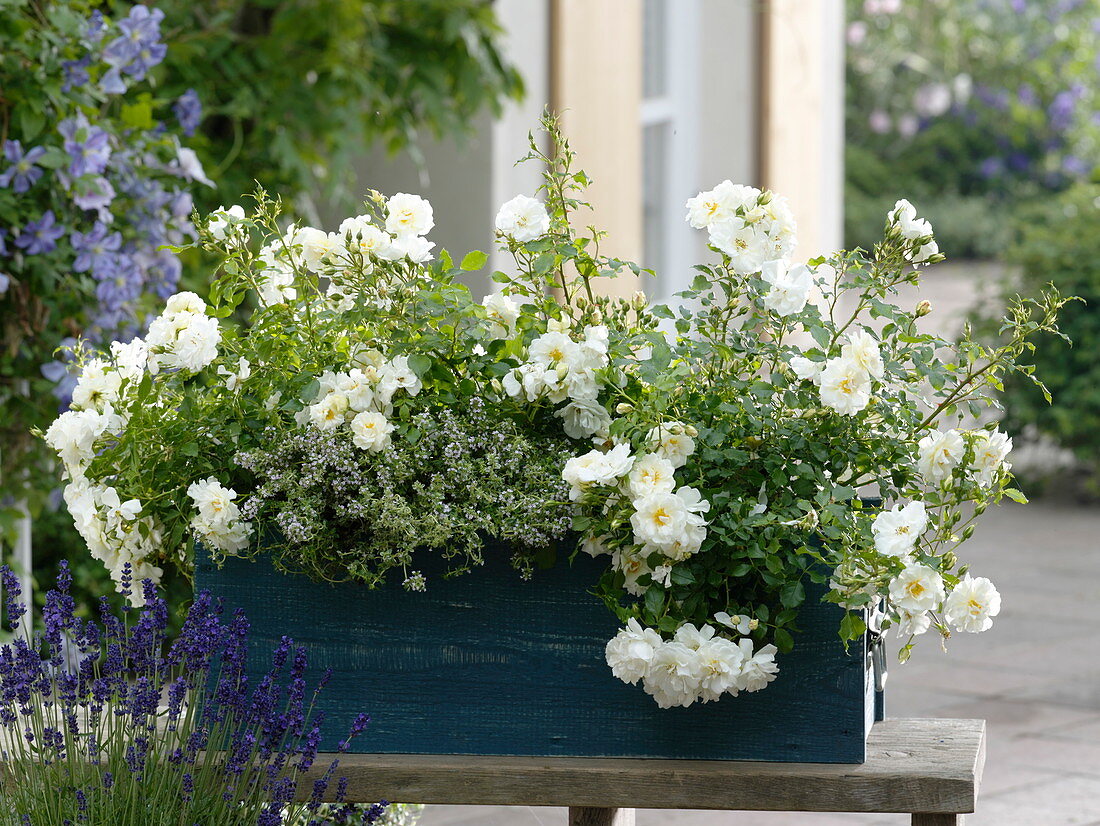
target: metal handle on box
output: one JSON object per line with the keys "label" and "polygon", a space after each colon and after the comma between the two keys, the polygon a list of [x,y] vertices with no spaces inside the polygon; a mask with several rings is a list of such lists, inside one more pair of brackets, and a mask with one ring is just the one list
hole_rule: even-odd
{"label": "metal handle on box", "polygon": [[888,676],[885,642],[882,630],[882,621],[885,614],[880,600],[868,612],[867,626],[868,646],[871,663],[874,675],[875,691],[880,692],[884,691]]}

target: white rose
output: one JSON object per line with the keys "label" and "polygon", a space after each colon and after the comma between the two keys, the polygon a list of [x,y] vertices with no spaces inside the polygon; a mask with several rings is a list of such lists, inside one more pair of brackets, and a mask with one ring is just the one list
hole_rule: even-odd
{"label": "white rose", "polygon": [[955,587],[944,602],[944,619],[960,632],[977,633],[988,630],[993,624],[993,618],[999,614],[1001,600],[997,590],[989,579],[982,577],[973,578],[968,574]]}
{"label": "white rose", "polygon": [[697,647],[697,654],[701,672],[700,687],[700,697],[704,702],[717,701],[724,692],[736,696],[743,679],[745,655],[740,646],[723,637],[713,637]]}
{"label": "white rose", "polygon": [[208,220],[207,227],[208,232],[217,240],[223,241],[235,225],[245,220],[246,216],[242,206],[234,205],[228,208],[220,207],[212,213]]}
{"label": "white rose", "polygon": [[1007,464],[1005,460],[1012,449],[1012,440],[1004,433],[996,430],[992,431],[981,430],[973,434],[973,445],[974,457],[970,466],[974,473],[979,484],[990,485],[994,482],[1002,468],[1008,470],[1011,466]]}
{"label": "white rose", "polygon": [[407,356],[397,356],[391,361],[383,365],[379,370],[380,382],[390,383],[395,388],[403,389],[410,396],[416,396],[423,387],[421,380],[409,366]]}
{"label": "white rose", "polygon": [[854,363],[874,378],[882,379],[884,372],[884,367],[878,343],[866,329],[861,328],[847,336],[848,340],[841,349],[841,357]]}
{"label": "white rose", "polygon": [[872,528],[876,549],[881,554],[899,558],[907,555],[914,550],[916,544],[927,528],[928,518],[924,502],[914,501],[905,505],[895,504],[891,509],[880,512],[875,518]]}
{"label": "white rose", "polygon": [[763,299],[763,305],[783,317],[800,312],[805,308],[813,283],[812,271],[806,266],[801,264],[790,268],[785,260],[766,261],[762,267],[761,276],[764,281],[771,285],[771,289]]}
{"label": "white rose", "polygon": [[110,423],[110,417],[93,410],[75,411],[64,412],[52,423],[43,436],[47,444],[57,452],[66,469],[73,478],[83,475],[83,466],[89,463],[94,457],[94,446],[96,439],[106,431]]}
{"label": "white rose", "polygon": [[498,231],[518,243],[527,243],[545,235],[550,230],[550,218],[543,204],[535,199],[521,194],[502,205],[496,215],[495,226]]}
{"label": "white rose", "polygon": [[855,415],[869,404],[871,396],[871,381],[869,375],[858,363],[842,357],[828,360],[820,376],[820,395],[822,403],[844,415]]}
{"label": "white rose", "polygon": [[748,692],[760,691],[776,678],[778,667],[774,660],[777,650],[776,646],[770,644],[763,646],[754,653],[752,641],[746,638],[739,641],[738,645],[744,657],[741,673],[737,682],[738,689]]}
{"label": "white rose", "polygon": [[566,332],[547,332],[536,338],[532,343],[529,349],[529,355],[530,361],[543,367],[555,367],[560,365],[570,370],[581,361],[581,352],[579,347]]}
{"label": "white rose", "polygon": [[344,394],[337,392],[332,392],[308,408],[310,420],[322,432],[334,430],[345,422],[345,415],[349,407],[349,400]]}
{"label": "white rose", "polygon": [[937,486],[950,478],[954,469],[962,459],[965,452],[965,443],[961,435],[957,430],[952,429],[945,432],[936,431],[920,440],[918,444],[918,458],[917,469],[927,484]]}
{"label": "white rose", "polygon": [[162,365],[169,367],[177,367],[192,372],[198,372],[214,361],[217,357],[221,334],[217,318],[187,313],[187,326],[178,332],[175,340],[170,346],[167,353],[163,354],[159,360]]}
{"label": "white rose", "polygon": [[688,457],[694,453],[695,445],[694,441],[688,433],[687,428],[683,423],[673,421],[663,423],[651,429],[646,438],[646,444],[652,451],[665,458],[676,468],[682,467],[686,462]]}
{"label": "white rose", "polygon": [[655,651],[644,679],[643,685],[645,690],[654,697],[659,707],[664,708],[679,706],[688,707],[698,699],[703,675],[702,664],[696,651],[678,642],[666,642]]}
{"label": "white rose", "polygon": [[615,552],[612,556],[612,565],[624,574],[624,588],[628,594],[635,596],[642,596],[649,586],[643,586],[638,582],[641,576],[654,573],[647,560],[651,550],[643,549],[630,551],[624,550]]}
{"label": "white rose", "polygon": [[695,229],[711,228],[717,225],[736,219],[738,210],[755,204],[760,193],[758,189],[748,186],[732,184],[729,180],[725,180],[713,189],[700,193],[686,202],[687,215],[686,220]]}
{"label": "white rose", "polygon": [[739,275],[749,275],[760,272],[765,262],[773,257],[774,250],[770,237],[755,224],[748,224],[736,218],[713,226],[710,230],[709,239],[712,245],[730,258],[730,265]]}
{"label": "white rose", "polygon": [[632,617],[623,628],[605,646],[605,658],[615,677],[626,683],[635,684],[645,676],[655,653],[663,644],[663,640],[657,632],[649,628],[644,628]]}
{"label": "white rose", "polygon": [[507,337],[511,333],[520,314],[519,308],[513,299],[502,293],[493,293],[486,296],[482,303],[488,318],[493,324],[493,337],[498,339]]}
{"label": "white rose", "polygon": [[580,399],[571,401],[568,405],[556,411],[555,415],[563,419],[563,428],[567,436],[574,439],[580,439],[596,436],[608,437],[611,418],[604,406],[595,399]]}
{"label": "white rose", "polygon": [[897,629],[900,637],[905,638],[922,635],[927,632],[931,625],[931,615],[927,612],[911,612],[899,608]]}
{"label": "white rose", "polygon": [[800,380],[810,380],[817,384],[820,382],[820,377],[825,365],[823,362],[816,362],[801,356],[795,356],[790,361],[790,366]]}
{"label": "white rose", "polygon": [[632,499],[639,499],[654,493],[671,493],[675,487],[675,468],[668,460],[658,454],[643,454],[635,462],[626,481],[627,489]]}
{"label": "white rose", "polygon": [[428,241],[425,237],[415,235],[403,235],[396,238],[393,243],[403,256],[408,258],[412,263],[424,263],[432,259],[432,251],[436,243]]}
{"label": "white rose", "polygon": [[144,372],[148,361],[148,348],[145,341],[140,338],[135,338],[127,343],[116,341],[111,343],[110,350],[116,371],[124,378],[130,381],[137,381]]}
{"label": "white rose", "polygon": [[688,526],[697,524],[699,520],[692,518],[682,499],[673,493],[651,493],[634,501],[635,513],[630,517],[635,539],[638,543],[652,545],[662,549],[673,545],[687,533]]}
{"label": "white rose", "polygon": [[84,365],[78,382],[72,393],[72,406],[79,408],[102,410],[105,406],[117,403],[123,377],[108,366],[107,362],[99,358],[89,361]]}
{"label": "white rose", "polygon": [[940,574],[931,568],[917,564],[910,564],[889,584],[890,599],[898,608],[915,613],[937,609],[945,596],[943,580]]}
{"label": "white rose", "polygon": [[386,230],[395,235],[409,235],[422,236],[434,228],[434,216],[431,204],[423,198],[414,194],[398,193],[389,198],[386,203],[387,216],[385,223]]}
{"label": "white rose", "polygon": [[391,442],[390,435],[395,428],[382,414],[374,411],[365,411],[357,414],[352,420],[350,426],[354,444],[359,448],[373,452],[379,452],[390,446]]}

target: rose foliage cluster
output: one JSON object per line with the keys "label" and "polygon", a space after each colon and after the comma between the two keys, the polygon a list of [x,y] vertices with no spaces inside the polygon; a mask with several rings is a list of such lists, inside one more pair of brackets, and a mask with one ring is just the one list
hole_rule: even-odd
{"label": "rose foliage cluster", "polygon": [[[279,204],[258,192],[256,210],[221,209],[205,224],[200,243],[223,259],[208,305],[187,292],[172,297],[145,339],[85,357],[73,407],[44,434],[67,468],[66,500],[92,552],[117,575],[127,564],[154,578],[166,562],[190,566],[193,539],[218,556],[268,553],[280,568],[376,585],[390,574],[415,591],[432,586],[414,567],[417,553],[443,553],[458,573],[478,563],[488,537],[507,541],[528,576],[543,549],[576,532],[577,551],[608,559],[595,591],[624,625],[605,652],[614,675],[641,684],[661,706],[685,705],[763,688],[776,677],[778,656],[794,648],[800,607],[809,598],[837,602],[841,638],[854,641],[865,631],[864,610],[880,602],[909,645],[923,632],[984,631],[999,610],[999,596],[989,580],[971,575],[956,553],[984,510],[1003,496],[1022,498],[1010,485],[1007,438],[982,418],[1006,372],[1028,374],[1029,335],[1056,330],[1057,293],[1011,306],[998,347],[939,339],[919,329],[928,304],[905,309],[895,304],[898,288],[917,283],[921,266],[941,260],[930,225],[904,200],[886,216],[884,239],[869,255],[859,250],[793,262],[797,227],[781,196],[727,181],[687,202],[687,221],[708,235],[714,255],[674,306],[649,306],[644,297],[606,298],[605,283],[638,267],[600,254],[601,233],[574,231],[587,179],[550,119],[545,121],[560,150],[551,158],[533,145],[530,158],[547,169],[540,199],[520,195],[502,206],[495,221],[501,246],[515,261],[510,273],[494,273],[501,290],[477,303],[455,276],[482,267],[487,256],[470,252],[456,268],[447,252],[433,260],[431,204],[414,195],[370,196],[364,212],[331,231],[279,221]],[[230,321],[253,301],[248,328]]]}

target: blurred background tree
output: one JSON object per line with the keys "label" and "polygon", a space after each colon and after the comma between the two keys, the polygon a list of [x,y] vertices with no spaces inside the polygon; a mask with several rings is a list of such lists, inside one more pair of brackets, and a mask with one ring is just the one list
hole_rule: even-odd
{"label": "blurred background tree", "polygon": [[918,3],[899,0],[848,0],[846,244],[866,247],[881,230],[883,216],[900,191],[909,193],[936,229],[941,249],[951,258],[994,258],[1011,244],[1012,227],[1009,218],[1020,205],[1042,199],[1092,175],[1100,158],[1100,118],[1097,114],[1098,48],[1100,44],[1100,5],[1094,0],[930,0]]}

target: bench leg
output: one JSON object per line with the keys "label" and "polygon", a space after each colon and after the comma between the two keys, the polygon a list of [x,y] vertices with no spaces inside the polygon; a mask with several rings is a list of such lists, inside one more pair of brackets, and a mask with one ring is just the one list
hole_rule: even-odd
{"label": "bench leg", "polygon": [[635,809],[630,808],[569,807],[569,826],[635,826]]}
{"label": "bench leg", "polygon": [[922,813],[914,813],[912,816],[912,826],[962,826],[964,816],[960,814]]}

